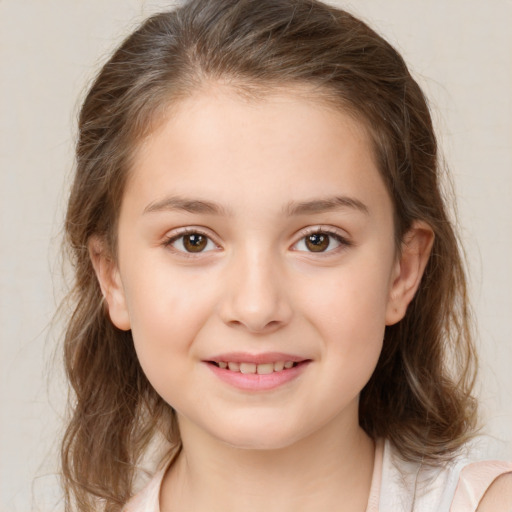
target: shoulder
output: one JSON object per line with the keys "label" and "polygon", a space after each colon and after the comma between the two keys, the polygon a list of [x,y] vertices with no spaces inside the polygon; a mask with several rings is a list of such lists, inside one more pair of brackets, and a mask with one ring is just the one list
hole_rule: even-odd
{"label": "shoulder", "polygon": [[406,462],[399,457],[396,449],[386,443],[384,454],[379,511],[386,512],[392,511],[429,510],[440,512],[512,512],[512,462],[490,461],[470,462],[467,457],[471,453],[462,451],[446,463],[431,466]]}
{"label": "shoulder", "polygon": [[498,476],[495,480],[494,480],[485,493],[477,509],[477,512],[512,512],[512,472]]}
{"label": "shoulder", "polygon": [[480,512],[512,512],[512,463],[500,461],[482,461],[467,465],[461,472],[451,510],[453,512],[475,511]]}

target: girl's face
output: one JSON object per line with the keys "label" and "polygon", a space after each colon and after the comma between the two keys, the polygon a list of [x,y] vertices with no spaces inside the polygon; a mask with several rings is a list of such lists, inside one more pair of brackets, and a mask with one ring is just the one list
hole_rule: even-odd
{"label": "girl's face", "polygon": [[305,98],[304,94],[281,93],[250,102],[227,90],[211,88],[181,102],[139,150],[124,194],[119,221],[117,266],[110,266],[102,253],[93,257],[113,322],[121,329],[131,329],[140,363],[153,387],[176,410],[181,425],[241,448],[281,448],[329,428],[358,428],[357,410],[359,393],[371,376],[381,351],[385,326],[399,321],[413,295],[422,272],[421,248],[428,247],[432,237],[421,227],[411,230],[410,242],[399,257],[395,250],[392,203],[374,161],[367,136],[361,126],[350,117]]}

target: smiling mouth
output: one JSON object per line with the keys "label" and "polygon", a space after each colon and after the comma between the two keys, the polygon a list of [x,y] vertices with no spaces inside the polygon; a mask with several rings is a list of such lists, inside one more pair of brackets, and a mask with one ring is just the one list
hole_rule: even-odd
{"label": "smiling mouth", "polygon": [[246,374],[250,374],[267,375],[288,370],[306,362],[306,361],[299,362],[289,361],[279,361],[259,364],[246,362],[213,361],[207,361],[211,364],[221,369],[227,370],[232,372]]}

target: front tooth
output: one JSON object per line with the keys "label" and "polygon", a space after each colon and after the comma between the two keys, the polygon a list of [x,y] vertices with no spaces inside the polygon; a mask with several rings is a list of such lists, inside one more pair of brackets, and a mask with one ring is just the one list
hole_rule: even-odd
{"label": "front tooth", "polygon": [[226,362],[220,361],[219,360],[218,365],[219,367],[223,369],[225,369],[229,366],[228,365]]}
{"label": "front tooth", "polygon": [[274,369],[274,367],[273,363],[268,363],[264,364],[258,364],[257,367],[257,373],[260,374],[269,374],[273,373]]}
{"label": "front tooth", "polygon": [[237,362],[229,362],[228,365],[229,370],[234,371],[240,371],[240,364]]}
{"label": "front tooth", "polygon": [[256,364],[252,363],[240,363],[239,368],[241,373],[246,374],[255,374],[256,372]]}
{"label": "front tooth", "polygon": [[284,361],[279,361],[274,363],[274,371],[278,372],[283,370],[284,366]]}
{"label": "front tooth", "polygon": [[292,368],[293,364],[293,362],[291,361],[286,361],[284,364],[284,368],[288,369]]}

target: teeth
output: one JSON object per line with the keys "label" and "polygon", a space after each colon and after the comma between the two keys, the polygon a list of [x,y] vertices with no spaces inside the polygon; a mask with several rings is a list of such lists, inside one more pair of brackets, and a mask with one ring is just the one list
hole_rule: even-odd
{"label": "teeth", "polygon": [[253,363],[240,363],[240,372],[244,374],[252,374],[256,373],[256,369],[257,365]]}
{"label": "teeth", "polygon": [[230,362],[219,361],[217,363],[220,368],[236,372],[240,372],[244,374],[255,374],[264,375],[282,371],[285,369],[290,369],[296,364],[291,361],[278,361],[274,363],[262,363],[262,364]]}
{"label": "teeth", "polygon": [[277,371],[282,371],[284,368],[284,361],[281,361],[274,363],[274,371],[279,372]]}
{"label": "teeth", "polygon": [[265,364],[261,364],[257,365],[257,374],[270,374],[274,372],[274,367],[273,363],[269,363]]}

